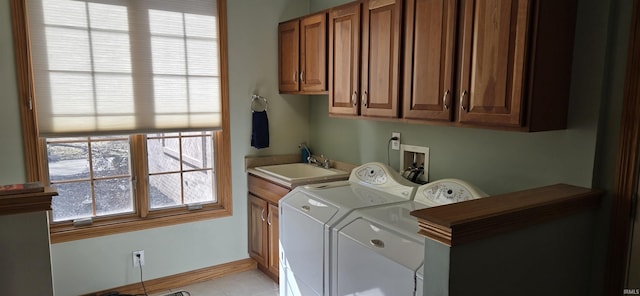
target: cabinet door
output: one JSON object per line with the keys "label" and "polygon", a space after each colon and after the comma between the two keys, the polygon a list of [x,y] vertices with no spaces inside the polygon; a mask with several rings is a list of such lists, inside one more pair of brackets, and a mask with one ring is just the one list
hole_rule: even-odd
{"label": "cabinet door", "polygon": [[299,88],[299,19],[279,24],[278,29],[278,46],[279,68],[279,92],[297,92]]}
{"label": "cabinet door", "polygon": [[389,117],[398,117],[399,78],[400,34],[400,16],[402,5],[402,0],[364,0],[362,40],[363,48],[362,52],[361,113],[364,116]]}
{"label": "cabinet door", "polygon": [[456,26],[456,0],[407,0],[405,12],[405,40],[403,99],[403,117],[411,119],[443,120],[448,122],[452,119],[454,99],[453,86]]}
{"label": "cabinet door", "polygon": [[329,113],[333,114],[354,115],[358,115],[359,111],[358,99],[360,54],[360,25],[361,3],[354,3],[344,6],[334,8],[330,11],[329,24]]}
{"label": "cabinet door", "polygon": [[268,205],[268,216],[267,220],[268,228],[268,268],[271,273],[277,276],[279,273],[279,219],[278,206],[270,203]]}
{"label": "cabinet door", "polygon": [[522,125],[525,89],[525,64],[527,49],[528,24],[530,15],[530,0],[463,0],[461,8],[461,28],[460,85],[459,94],[460,106],[458,110],[460,123],[478,123],[484,125],[491,125],[516,127]]}
{"label": "cabinet door", "polygon": [[263,266],[267,266],[267,242],[267,232],[268,230],[266,220],[268,210],[266,201],[250,194],[249,195],[249,213],[248,211],[249,221],[248,229],[249,235],[249,252],[250,256]]}
{"label": "cabinet door", "polygon": [[300,90],[306,92],[321,92],[327,90],[326,55],[326,13],[322,13],[304,18],[300,21],[301,26],[300,45]]}

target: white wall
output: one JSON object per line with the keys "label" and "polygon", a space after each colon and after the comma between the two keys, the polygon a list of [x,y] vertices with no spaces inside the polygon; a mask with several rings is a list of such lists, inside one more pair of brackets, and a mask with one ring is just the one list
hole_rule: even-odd
{"label": "white wall", "polygon": [[20,125],[20,120],[16,79],[16,75],[10,13],[9,0],[0,0],[0,102],[2,106],[0,109],[0,164],[0,184],[4,184],[21,183],[25,181],[25,172],[23,162],[23,152]]}
{"label": "white wall", "polygon": [[0,277],[0,286],[4,295],[49,295],[53,294],[52,270],[50,253],[48,219],[46,212],[32,212],[9,215],[0,215],[0,264],[3,270]]}
{"label": "white wall", "polygon": [[[295,153],[299,142],[308,141],[308,98],[290,95],[282,96],[278,95],[277,74],[277,23],[308,13],[308,1],[290,0],[227,0],[228,12],[229,50],[230,104],[233,194],[233,217],[153,229],[56,244],[51,247],[55,295],[77,295],[139,282],[138,270],[132,268],[131,251],[145,249],[144,279],[152,279],[247,258],[247,222],[246,175],[244,171],[244,155],[282,154]],[[0,183],[24,182],[18,109],[9,12],[9,0],[0,0],[0,94],[3,106],[0,110],[0,164]],[[259,150],[250,147],[251,114],[249,107],[249,96],[255,92],[268,98],[271,139],[271,148]],[[26,251],[16,257],[29,255]]]}

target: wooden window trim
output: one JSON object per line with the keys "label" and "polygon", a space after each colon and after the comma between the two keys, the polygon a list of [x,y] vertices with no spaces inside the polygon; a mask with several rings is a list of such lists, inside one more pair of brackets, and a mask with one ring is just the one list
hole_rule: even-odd
{"label": "wooden window trim", "polygon": [[[142,208],[141,204],[148,204],[147,185],[146,177],[136,179],[137,194],[139,197],[135,199],[137,212],[135,214],[96,218],[92,225],[75,227],[71,222],[51,224],[51,243],[57,243],[146,229],[232,216],[231,168],[230,155],[230,131],[229,110],[228,65],[226,0],[217,0],[219,66],[222,118],[222,129],[216,132],[214,145],[217,204],[204,205],[202,209],[190,211],[183,207],[150,211],[147,206]],[[46,154],[43,141],[38,138],[34,100],[32,100],[33,88],[27,18],[25,0],[10,0],[12,20],[17,80],[26,175],[26,180],[30,182],[46,180]],[[146,169],[147,161],[136,161],[133,165],[138,169]],[[138,145],[136,149],[146,149],[146,145]],[[142,135],[135,135],[132,137],[145,137]]]}
{"label": "wooden window trim", "polygon": [[633,196],[636,192],[638,176],[638,161],[640,157],[640,121],[637,116],[640,111],[640,7],[639,1],[634,1],[630,25],[626,77],[622,107],[620,133],[614,189],[612,193],[610,226],[609,230],[610,234],[606,265],[604,295],[618,295],[622,293],[627,279],[632,226]]}
{"label": "wooden window trim", "polygon": [[19,106],[21,118],[26,177],[27,182],[41,181],[41,176],[45,173],[40,168],[43,161],[42,156],[38,151],[38,134],[35,115],[34,113],[35,107],[31,99],[33,91],[31,68],[30,48],[26,15],[26,5],[25,0],[11,0],[10,5],[12,20],[15,58],[18,92]]}

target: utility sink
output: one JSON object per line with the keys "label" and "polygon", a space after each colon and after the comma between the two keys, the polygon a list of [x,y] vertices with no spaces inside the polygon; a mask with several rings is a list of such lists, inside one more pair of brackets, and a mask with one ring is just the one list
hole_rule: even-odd
{"label": "utility sink", "polygon": [[349,172],[344,171],[332,168],[328,169],[304,163],[292,163],[288,164],[285,164],[255,167],[256,170],[288,182],[301,184],[304,183],[309,183],[329,181],[345,179],[349,176]]}

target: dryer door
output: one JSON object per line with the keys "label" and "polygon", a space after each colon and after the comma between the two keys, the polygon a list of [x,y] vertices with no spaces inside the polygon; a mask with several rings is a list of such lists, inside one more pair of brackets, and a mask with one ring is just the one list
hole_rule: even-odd
{"label": "dryer door", "polygon": [[281,211],[280,216],[280,260],[285,269],[285,278],[281,280],[281,294],[288,296],[324,295],[324,275],[325,239],[325,230],[324,225],[339,211],[335,207],[313,198],[301,192],[297,192],[280,204]]}
{"label": "dryer door", "polygon": [[424,254],[424,246],[420,242],[380,226],[364,218],[357,218],[339,232],[337,239],[337,271],[334,277],[332,290],[339,296],[354,295],[385,296],[413,296],[416,289],[415,271],[422,265]]}

